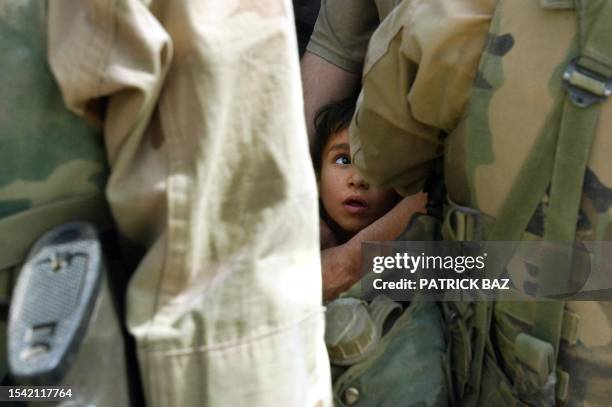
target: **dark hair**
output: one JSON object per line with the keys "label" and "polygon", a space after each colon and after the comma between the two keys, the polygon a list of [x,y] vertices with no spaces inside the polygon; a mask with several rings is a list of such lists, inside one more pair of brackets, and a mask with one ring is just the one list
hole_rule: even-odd
{"label": "dark hair", "polygon": [[323,151],[328,141],[332,135],[341,131],[349,127],[352,118],[355,111],[356,99],[356,95],[344,99],[340,101],[330,103],[321,108],[317,113],[314,120],[316,135],[312,153],[313,164],[316,172],[319,173],[321,169]]}

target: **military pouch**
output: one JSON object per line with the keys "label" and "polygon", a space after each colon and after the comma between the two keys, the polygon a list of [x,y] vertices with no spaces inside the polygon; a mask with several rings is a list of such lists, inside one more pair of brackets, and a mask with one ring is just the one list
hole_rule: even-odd
{"label": "military pouch", "polygon": [[444,370],[444,358],[445,342],[439,308],[433,303],[413,303],[401,315],[387,332],[367,355],[346,369],[333,383],[334,403],[335,407],[352,406],[395,407],[407,406],[430,407],[448,407],[447,386]]}
{"label": "military pouch", "polygon": [[555,355],[553,346],[549,343],[543,341],[525,333],[519,333],[514,342],[514,350],[516,366],[514,384],[514,389],[520,398],[526,402],[533,405],[554,405],[555,399],[555,385],[556,381],[555,368]]}
{"label": "military pouch", "polygon": [[[485,350],[479,395],[476,406],[506,406],[510,407],[519,406],[555,406],[555,385],[557,378],[555,373],[554,350],[551,344],[521,332],[516,337],[512,345],[514,358],[512,366],[514,381],[510,380],[500,366],[495,355],[490,347]],[[498,340],[502,339],[498,334]]]}
{"label": "military pouch", "polygon": [[482,379],[479,396],[476,405],[484,407],[492,406],[501,407],[512,407],[527,406],[517,396],[513,390],[512,384],[491,355],[485,354],[483,361]]}
{"label": "military pouch", "polygon": [[[448,343],[447,354],[452,385],[451,398],[453,405],[468,406],[487,406],[491,405],[510,406],[535,405],[540,406],[552,405],[554,401],[556,378],[554,360],[554,349],[550,344],[525,333],[519,333],[513,341],[507,339],[500,333],[496,334],[497,346],[501,353],[494,352],[488,334],[491,308],[486,302],[446,302],[442,304],[446,321],[446,331]],[[514,358],[512,364],[512,381],[501,367],[498,358],[505,355],[504,350],[506,346]]]}

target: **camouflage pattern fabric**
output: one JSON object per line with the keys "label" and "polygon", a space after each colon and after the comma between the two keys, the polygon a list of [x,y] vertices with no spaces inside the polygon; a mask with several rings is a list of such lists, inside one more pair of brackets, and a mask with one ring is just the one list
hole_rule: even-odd
{"label": "camouflage pattern fabric", "polygon": [[0,5],[0,51],[3,56],[0,62],[2,96],[0,103],[0,159],[2,166],[0,177],[0,269],[16,265],[22,260],[33,241],[52,226],[75,219],[90,220],[103,227],[109,213],[104,210],[104,191],[108,170],[100,128],[69,111],[64,105],[61,94],[46,61],[47,45],[45,3],[38,1],[16,1],[8,0]]}
{"label": "camouflage pattern fabric", "polygon": [[[54,226],[73,220],[87,220],[93,222],[102,230],[109,226],[109,214],[104,196],[104,192],[108,171],[100,127],[69,111],[64,105],[61,94],[47,63],[47,44],[45,2],[7,0],[0,5],[0,87],[2,94],[0,101],[0,195],[0,298],[4,311],[8,306],[13,282],[20,264],[35,239]],[[0,378],[7,374],[5,334],[6,321],[0,321]]]}
{"label": "camouflage pattern fabric", "polygon": [[[404,192],[413,192],[421,188],[435,157],[444,154],[446,183],[450,199],[458,204],[477,208],[490,220],[498,215],[521,168],[542,132],[559,117],[554,107],[562,95],[561,78],[564,69],[578,51],[576,16],[571,3],[550,9],[530,0],[472,1],[438,0],[428,1],[414,0],[403,2],[373,35],[366,59],[362,102],[351,127],[351,144],[356,164],[370,182],[394,187]],[[455,382],[455,397],[466,405],[520,405],[530,401],[522,397],[526,374],[516,359],[522,333],[531,332],[534,321],[534,303],[516,304],[498,302],[493,309],[469,305],[457,311],[465,326],[454,328],[452,354]],[[556,397],[570,405],[609,405],[612,368],[611,311],[605,302],[572,302],[564,310],[558,369],[556,373]],[[612,148],[612,105],[609,101],[603,104],[584,179],[582,200],[576,231],[576,240],[606,240],[610,238],[610,195],[612,184],[612,173],[608,157]],[[522,239],[540,239],[543,234],[548,199],[546,193],[531,219]],[[587,13],[597,13],[596,2],[576,2]]]}

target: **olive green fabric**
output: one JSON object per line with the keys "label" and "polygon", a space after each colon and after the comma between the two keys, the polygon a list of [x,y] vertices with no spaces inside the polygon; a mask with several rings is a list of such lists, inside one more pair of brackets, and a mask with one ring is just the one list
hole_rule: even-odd
{"label": "olive green fabric", "polygon": [[[362,100],[349,130],[354,161],[367,180],[411,193],[421,187],[436,156],[445,155],[445,181],[451,201],[481,211],[485,220],[485,236],[491,238],[493,219],[499,218],[498,238],[514,240],[543,238],[547,227],[559,230],[555,236],[570,233],[569,239],[607,240],[611,237],[612,169],[609,158],[612,151],[612,105],[608,100],[602,105],[591,148],[584,142],[585,170],[551,179],[556,159],[554,153],[530,161],[533,152],[557,143],[565,99],[561,76],[572,58],[579,54],[579,37],[577,27],[575,10],[565,4],[560,7],[529,0],[474,1],[452,0],[414,0],[402,2],[396,10],[402,17],[386,19],[372,37],[364,70]],[[612,315],[606,303],[569,301],[564,308],[556,304],[548,308],[535,303],[510,303],[500,301],[489,307],[484,302],[444,304],[444,314],[450,334],[450,357],[454,380],[453,398],[462,405],[547,405],[556,398],[570,404],[609,405],[612,364]],[[544,362],[556,344],[542,344],[546,329],[552,333],[548,338],[560,337],[556,367]],[[562,229],[547,223],[550,206],[562,217],[573,211],[572,219],[564,219]],[[578,1],[576,6],[587,15],[597,15],[602,3]],[[579,153],[578,144],[561,146],[559,158]],[[516,282],[529,289],[538,289],[537,280]],[[522,198],[513,198],[513,184],[526,191]],[[526,227],[512,235],[513,222],[518,219]],[[588,133],[588,127],[575,122],[578,131]],[[574,204],[563,207],[565,198]],[[533,364],[531,354],[542,363]],[[545,327],[543,332],[533,326]]]}
{"label": "olive green fabric", "polygon": [[0,55],[0,87],[3,93],[0,102],[0,189],[0,269],[16,265],[22,261],[32,242],[51,227],[72,220],[89,220],[103,228],[108,227],[109,216],[105,204],[104,191],[108,170],[100,128],[69,111],[64,105],[60,91],[53,77],[47,62],[46,3],[42,1],[26,1],[6,0],[0,8]]}
{"label": "olive green fabric", "polygon": [[3,313],[0,318],[0,378],[3,378],[8,372],[8,359],[7,350],[8,346],[7,341],[8,315],[8,307],[10,300],[15,279],[17,274],[16,270],[18,266],[2,269],[0,269],[0,300]]}
{"label": "olive green fabric", "polygon": [[0,7],[0,87],[2,94],[0,101],[0,205],[0,297],[3,311],[0,323],[0,378],[7,374],[6,355],[6,314],[17,271],[32,243],[48,229],[70,220],[89,220],[102,229],[109,227],[109,213],[104,196],[104,189],[108,173],[101,132],[97,126],[70,112],[64,105],[61,94],[47,62],[46,2],[34,0],[21,1],[7,0]]}
{"label": "olive green fabric", "polygon": [[363,359],[347,368],[338,371],[334,381],[334,401],[336,406],[348,406],[353,405],[373,407],[423,406],[432,407],[444,407],[448,405],[444,356],[446,348],[440,313],[438,306],[430,302],[410,305],[397,320],[376,346],[374,350]]}
{"label": "olive green fabric", "polygon": [[318,17],[307,50],[312,53],[345,70],[351,72],[360,73],[362,68],[370,36],[382,20],[387,17],[401,0],[365,0],[351,1],[350,5],[341,0],[322,0]]}

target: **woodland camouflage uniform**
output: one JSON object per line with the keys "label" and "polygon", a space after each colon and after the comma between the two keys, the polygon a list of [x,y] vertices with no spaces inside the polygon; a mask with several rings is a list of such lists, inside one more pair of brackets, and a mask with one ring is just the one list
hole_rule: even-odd
{"label": "woodland camouflage uniform", "polygon": [[[577,17],[587,22],[610,9],[609,1],[467,0],[406,0],[397,6],[372,36],[365,61],[361,102],[350,130],[354,162],[369,182],[395,188],[407,194],[421,190],[436,158],[443,156],[449,208],[464,206],[478,210],[484,223],[484,239],[496,240],[548,239],[553,240],[609,240],[612,236],[610,209],[612,193],[612,103],[606,100],[583,111],[569,103],[562,76],[573,58],[583,54],[580,63],[591,61],[591,34],[612,40],[610,19],[591,30],[588,24],[577,24]],[[534,402],[528,386],[538,387],[523,369],[528,362],[518,356],[520,332],[537,337],[540,303],[498,302],[491,306],[481,304],[447,303],[444,307],[453,350],[450,355],[454,384],[453,399],[462,405],[498,405],[547,404],[542,400]],[[558,356],[555,375],[557,399],[572,405],[608,405],[612,394],[612,306],[607,302],[568,302],[560,310],[557,336],[561,344],[551,343]],[[574,162],[585,153],[586,169],[550,177],[563,162]],[[602,64],[592,64],[605,79],[612,75],[612,61],[607,55],[595,55]],[[596,123],[592,145],[587,141],[567,144],[561,138],[570,133],[574,140],[589,140],[588,123]],[[458,240],[478,238],[468,231],[460,235],[446,228],[444,237]],[[562,116],[575,118],[561,126]],[[587,115],[595,120],[580,120]]]}
{"label": "woodland camouflage uniform", "polygon": [[[0,85],[2,92],[0,99],[0,161],[2,165],[0,176],[0,272],[3,307],[8,307],[12,283],[16,276],[16,271],[34,241],[53,226],[75,220],[91,221],[104,231],[110,226],[110,216],[104,196],[104,187],[109,172],[104,150],[101,128],[94,123],[77,116],[66,109],[59,90],[46,61],[46,43],[44,3],[7,1],[0,5],[0,70]],[[0,375],[7,374],[4,326],[0,337],[2,353]]]}

